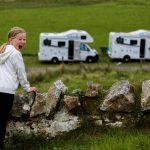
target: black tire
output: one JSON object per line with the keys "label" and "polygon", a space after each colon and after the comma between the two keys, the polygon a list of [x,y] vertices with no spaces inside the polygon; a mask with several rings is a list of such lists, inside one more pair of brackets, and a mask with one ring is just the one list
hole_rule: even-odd
{"label": "black tire", "polygon": [[58,62],[58,58],[54,57],[53,59],[52,57],[52,63],[57,64]]}
{"label": "black tire", "polygon": [[91,63],[93,62],[93,58],[91,57],[87,57],[86,62]]}
{"label": "black tire", "polygon": [[124,56],[123,61],[125,62],[129,62],[130,60],[130,56]]}

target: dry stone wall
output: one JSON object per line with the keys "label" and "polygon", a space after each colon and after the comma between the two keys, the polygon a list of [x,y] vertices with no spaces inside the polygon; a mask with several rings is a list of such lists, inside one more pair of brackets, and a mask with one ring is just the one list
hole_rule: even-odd
{"label": "dry stone wall", "polygon": [[[137,108],[137,103],[134,97],[135,93],[134,88],[131,83],[127,80],[122,80],[117,82],[112,85],[108,91],[103,99],[100,99],[101,85],[97,83],[89,82],[87,84],[87,88],[85,92],[82,92],[78,90],[74,90],[70,95],[67,91],[68,89],[62,81],[58,80],[51,85],[47,93],[27,93],[15,95],[15,99],[10,119],[8,125],[7,134],[9,138],[15,134],[28,134],[41,135],[46,138],[50,138],[78,128],[79,127],[84,126],[85,120],[98,126],[132,127],[138,126],[142,120],[143,123],[143,118],[149,118],[150,102],[150,96],[149,92],[150,88],[150,80],[144,81],[142,85],[141,100],[137,100],[140,102]],[[146,124],[149,125],[149,123]]]}

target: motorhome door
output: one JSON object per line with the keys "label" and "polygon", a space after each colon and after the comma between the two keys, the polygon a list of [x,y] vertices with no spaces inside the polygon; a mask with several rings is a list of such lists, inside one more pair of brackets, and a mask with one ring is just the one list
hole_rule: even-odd
{"label": "motorhome door", "polygon": [[74,41],[72,40],[69,41],[68,55],[68,59],[73,60],[74,56]]}
{"label": "motorhome door", "polygon": [[141,39],[140,44],[140,58],[144,58],[145,56],[145,39]]}
{"label": "motorhome door", "polygon": [[74,60],[80,60],[80,42],[79,41],[75,41],[74,44]]}

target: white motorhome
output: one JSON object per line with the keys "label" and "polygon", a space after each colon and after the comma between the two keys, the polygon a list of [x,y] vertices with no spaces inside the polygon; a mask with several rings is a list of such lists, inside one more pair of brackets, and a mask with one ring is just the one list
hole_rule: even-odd
{"label": "white motorhome", "polygon": [[109,43],[108,54],[111,59],[123,59],[124,61],[128,61],[131,59],[150,59],[150,31],[146,30],[138,30],[136,31],[127,33],[119,32],[120,33],[114,32],[110,32],[109,37]]}
{"label": "white motorhome", "polygon": [[65,32],[59,33],[40,33],[40,39],[39,48],[38,57],[40,61],[50,61],[54,63],[56,63],[60,61],[79,61],[94,62],[98,61],[98,54],[96,50],[95,49],[91,49],[86,43],[88,43],[93,42],[93,38],[85,31],[79,30],[70,30]]}

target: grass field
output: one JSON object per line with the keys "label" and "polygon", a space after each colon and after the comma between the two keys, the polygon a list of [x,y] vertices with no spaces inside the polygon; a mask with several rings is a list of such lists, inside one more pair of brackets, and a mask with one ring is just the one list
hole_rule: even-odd
{"label": "grass field", "polygon": [[[92,126],[91,128],[87,127],[73,131],[63,136],[58,137],[50,140],[46,140],[39,137],[38,139],[34,137],[30,138],[24,137],[14,137],[10,143],[15,146],[7,146],[7,150],[59,150],[149,150],[150,148],[150,137],[149,130],[135,129],[131,129],[103,128],[97,128]],[[32,143],[37,143],[35,144]]]}
{"label": "grass field", "polygon": [[[80,29],[88,31],[96,40],[90,45],[100,51],[100,46],[108,46],[108,40],[109,32],[113,31],[120,32],[128,32],[140,29],[145,29],[150,30],[150,0],[82,0],[9,0],[0,0],[0,44],[6,41],[6,35],[9,28],[16,26],[20,26],[26,29],[27,33],[27,45],[23,52],[25,54],[37,54],[39,43],[39,34],[42,32],[62,32],[71,29]],[[12,139],[13,143],[16,143],[14,148],[11,143],[8,143],[7,148],[9,150],[77,150],[146,150],[150,149],[150,141],[149,130],[124,130],[116,129],[112,130],[106,129],[98,129],[94,127],[87,128],[71,132],[65,136],[47,141],[43,139],[17,137]],[[135,86],[136,98],[139,101],[141,89],[141,84],[143,80],[148,80],[150,75],[149,71],[136,71],[134,72],[130,71],[124,72],[112,70],[110,72],[107,56],[101,56],[99,63],[91,64],[67,64],[63,67],[62,64],[57,65],[45,64],[39,63],[36,56],[24,56],[25,63],[27,67],[46,67],[50,66],[51,70],[46,74],[34,75],[29,77],[29,81],[39,89],[39,91],[43,92],[47,91],[51,83],[59,79],[60,79],[68,86],[70,91],[74,89],[80,89],[85,90],[87,81],[91,81],[102,84],[103,94],[105,94],[111,85],[118,80],[129,80]],[[139,62],[134,63],[129,63],[125,65],[140,66]],[[111,64],[113,65],[117,65],[116,61]],[[149,65],[148,61],[145,65]]]}
{"label": "grass field", "polygon": [[[38,1],[38,3],[34,3],[37,1],[33,1],[28,0],[27,2],[19,1],[11,2],[7,3],[8,8],[5,6],[7,2],[1,2],[0,7],[1,5],[0,14],[0,44],[6,41],[6,34],[9,28],[13,26],[20,26],[26,29],[28,35],[27,38],[27,44],[24,53],[37,54],[39,45],[39,36],[40,32],[62,32],[71,29],[82,29],[87,31],[94,37],[95,41],[91,46],[95,48],[99,51],[101,46],[108,46],[108,37],[110,31],[122,32],[128,32],[139,29],[145,29],[150,30],[150,23],[149,21],[150,15],[149,11],[150,7],[150,1],[145,0],[141,2],[140,0],[136,0],[128,1],[122,0],[106,1],[98,0],[90,4],[90,1],[86,0],[78,1],[73,0],[67,3],[69,1],[51,1],[51,3],[48,1]],[[44,7],[44,4],[47,5],[47,7]],[[43,4],[42,8],[40,6]],[[15,5],[11,5],[14,3]]]}

